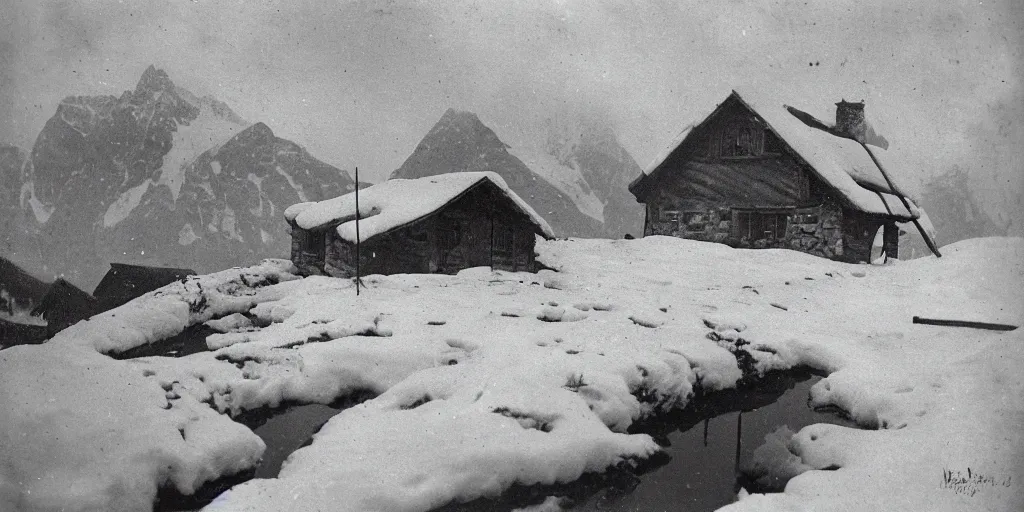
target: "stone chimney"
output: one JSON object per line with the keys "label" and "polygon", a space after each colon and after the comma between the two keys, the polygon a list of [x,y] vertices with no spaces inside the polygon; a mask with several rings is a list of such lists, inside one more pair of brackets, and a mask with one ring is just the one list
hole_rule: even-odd
{"label": "stone chimney", "polygon": [[836,114],[835,127],[838,132],[848,135],[860,142],[864,142],[866,137],[866,126],[864,114],[865,103],[863,101],[859,102],[846,102],[844,98],[841,102],[836,103]]}

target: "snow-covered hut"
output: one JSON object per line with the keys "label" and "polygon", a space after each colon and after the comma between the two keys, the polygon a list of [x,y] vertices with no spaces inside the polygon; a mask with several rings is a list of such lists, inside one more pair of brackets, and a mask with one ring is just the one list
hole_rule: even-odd
{"label": "snow-covered hut", "polygon": [[[737,247],[788,248],[842,261],[869,261],[874,236],[883,226],[884,250],[888,256],[897,258],[899,223],[917,219],[929,230],[930,225],[923,211],[896,185],[895,192],[867,151],[855,140],[835,134],[842,133],[880,148],[872,151],[889,172],[895,170],[882,150],[889,143],[875,133],[864,118],[864,103],[837,102],[835,125],[816,121],[807,114],[787,108],[779,98],[764,99],[753,92],[733,92],[707,115],[686,127],[628,188],[646,208],[644,235],[665,235],[724,243]],[[900,198],[901,194],[907,201],[908,209]]]}
{"label": "snow-covered hut", "polygon": [[[483,266],[514,271],[535,271],[534,248],[537,235],[550,239],[554,234],[547,222],[509,188],[501,177],[492,172],[466,172],[445,174],[415,179],[393,179],[359,191],[359,271],[362,275],[408,273],[454,273],[466,268]],[[284,212],[292,234],[292,260],[303,275],[324,274],[339,277],[355,276],[356,270],[356,197],[354,192],[332,199],[293,205]]]}
{"label": "snow-covered hut", "polygon": [[148,266],[123,263],[111,263],[108,271],[94,290],[93,295],[99,302],[100,307],[104,311],[117,307],[131,300],[156,289],[196,274],[190,269]]}
{"label": "snow-covered hut", "polygon": [[69,326],[100,312],[97,300],[91,295],[68,282],[62,278],[58,278],[51,285],[39,304],[30,313],[34,316],[39,316],[45,319],[47,324],[47,336],[50,337]]}

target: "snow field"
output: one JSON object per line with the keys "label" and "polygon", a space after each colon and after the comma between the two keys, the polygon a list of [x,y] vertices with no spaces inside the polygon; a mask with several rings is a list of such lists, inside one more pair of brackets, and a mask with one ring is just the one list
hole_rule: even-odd
{"label": "snow field", "polygon": [[[67,330],[48,344],[0,351],[0,405],[13,413],[0,417],[0,456],[11,463],[0,467],[0,509],[134,510],[151,501],[158,484],[170,484],[187,494],[200,483],[256,464],[264,448],[256,435],[222,415],[292,402],[324,402],[365,389],[380,396],[334,416],[306,447],[291,454],[277,479],[251,480],[216,498],[209,510],[428,510],[448,502],[498,494],[513,484],[570,482],[585,473],[650,456],[659,449],[648,436],[624,433],[630,425],[657,411],[685,405],[694,389],[725,389],[755,373],[806,364],[831,373],[811,390],[814,405],[840,407],[869,431],[814,424],[793,435],[777,431],[764,460],[766,478],[791,478],[783,494],[744,494],[733,510],[1015,510],[1020,502],[1019,450],[1023,353],[1021,335],[914,325],[909,316],[953,313],[972,319],[1021,323],[1022,240],[974,240],[947,247],[941,260],[931,258],[889,266],[847,265],[785,250],[735,250],[724,246],[660,237],[637,240],[574,240],[538,243],[541,261],[557,270],[532,274],[470,269],[455,275],[368,276],[358,299],[350,281],[327,278],[292,279],[286,261],[227,271],[172,285]],[[116,361],[96,353],[125,350],[210,320],[222,332],[207,339],[213,350],[176,359],[160,357]],[[941,487],[946,472],[968,470],[1011,484]]]}

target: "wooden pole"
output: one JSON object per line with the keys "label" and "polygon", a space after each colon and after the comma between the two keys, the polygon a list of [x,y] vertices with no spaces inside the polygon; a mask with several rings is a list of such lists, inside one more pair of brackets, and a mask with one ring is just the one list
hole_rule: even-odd
{"label": "wooden pole", "polygon": [[[870,148],[862,141],[856,141],[863,147],[882,174],[891,191],[900,199],[902,203],[909,213],[912,213],[908,202],[902,193],[897,190],[881,163],[876,157]],[[917,218],[913,218],[912,221],[923,237],[930,250],[938,257],[942,256],[934,242],[921,225]]]}
{"label": "wooden pole", "polygon": [[736,445],[735,462],[734,469],[737,474],[739,473],[741,452],[742,440],[742,411],[739,411],[737,418],[737,426]]}
{"label": "wooden pole", "polygon": [[359,179],[358,168],[356,165],[355,170],[355,227],[356,233],[355,256],[356,280],[355,278],[356,292],[358,297],[360,293],[360,252],[359,205]]}
{"label": "wooden pole", "polygon": [[1019,328],[1013,325],[993,323],[956,320],[936,319],[924,318],[913,315],[912,322],[916,324],[935,325],[940,326],[963,327],[1003,331],[1010,331]]}
{"label": "wooden pole", "polygon": [[489,264],[492,271],[494,270],[494,245],[495,241],[494,234],[494,207],[492,202],[490,209],[490,225]]}
{"label": "wooden pole", "polygon": [[[864,141],[858,139],[849,134],[840,131],[823,123],[811,115],[798,109],[787,105],[785,107],[790,113],[809,126],[816,128],[836,136],[856,141],[863,147],[883,176],[890,189],[901,201],[910,214],[910,208],[909,204],[902,193],[897,190],[891,179],[880,162]],[[928,247],[938,257],[942,257],[937,247],[923,228],[918,220],[915,217],[912,221],[922,235]],[[883,203],[888,207],[883,198]]]}

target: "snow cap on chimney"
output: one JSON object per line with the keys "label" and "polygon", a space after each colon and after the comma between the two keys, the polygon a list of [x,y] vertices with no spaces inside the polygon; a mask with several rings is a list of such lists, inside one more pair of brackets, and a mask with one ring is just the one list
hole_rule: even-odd
{"label": "snow cap on chimney", "polygon": [[864,142],[866,137],[866,125],[864,113],[865,104],[864,101],[856,102],[848,102],[844,99],[836,104],[836,114],[835,127],[838,132],[846,134],[858,141]]}

